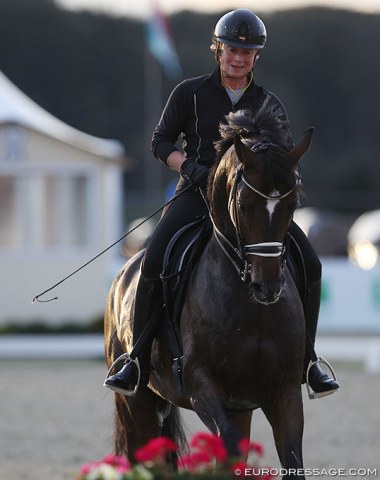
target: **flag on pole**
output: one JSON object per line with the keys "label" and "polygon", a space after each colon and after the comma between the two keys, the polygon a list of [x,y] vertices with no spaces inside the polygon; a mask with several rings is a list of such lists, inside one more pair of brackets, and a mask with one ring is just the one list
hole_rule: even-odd
{"label": "flag on pole", "polygon": [[178,79],[182,74],[182,70],[170,31],[168,21],[166,17],[159,7],[156,1],[154,4],[151,17],[146,24],[146,34],[148,47],[153,56],[159,61],[167,77],[171,79]]}

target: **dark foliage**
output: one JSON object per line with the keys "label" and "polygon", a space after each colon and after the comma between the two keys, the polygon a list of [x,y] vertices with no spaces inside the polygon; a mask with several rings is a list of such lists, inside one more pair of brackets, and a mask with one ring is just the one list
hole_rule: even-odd
{"label": "dark foliage", "polygon": [[[354,212],[379,207],[378,193],[380,186],[378,115],[380,100],[378,46],[380,39],[380,16],[323,8],[308,8],[261,15],[269,31],[268,43],[257,66],[256,81],[280,97],[288,110],[295,139],[310,125],[317,129],[311,150],[302,165],[305,187],[308,195],[304,203]],[[77,128],[94,135],[122,140],[128,154],[135,159],[135,168],[126,175],[126,191],[132,196],[144,188],[144,168],[151,161],[152,169],[159,168],[150,153],[150,135],[162,107],[175,83],[161,76],[157,62],[147,53],[143,21],[86,12],[71,12],[60,7],[50,0],[0,0],[0,69],[18,86],[48,111]],[[209,45],[214,24],[222,13],[206,15],[192,12],[181,12],[171,17],[170,22],[185,77],[194,76],[211,71],[215,64]],[[163,175],[163,184],[173,178],[168,170]]]}

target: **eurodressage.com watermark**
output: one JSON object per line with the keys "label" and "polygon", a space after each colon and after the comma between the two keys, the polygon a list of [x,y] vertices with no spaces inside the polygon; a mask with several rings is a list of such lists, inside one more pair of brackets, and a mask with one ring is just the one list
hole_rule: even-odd
{"label": "eurodressage.com watermark", "polygon": [[236,468],[234,471],[235,476],[239,477],[240,476],[245,477],[261,475],[270,475],[276,477],[287,475],[292,475],[321,477],[325,476],[330,477],[369,477],[371,476],[378,477],[378,468],[301,468],[297,469],[293,468],[288,469],[282,468],[269,468],[263,467],[261,468],[248,468],[242,469]]}

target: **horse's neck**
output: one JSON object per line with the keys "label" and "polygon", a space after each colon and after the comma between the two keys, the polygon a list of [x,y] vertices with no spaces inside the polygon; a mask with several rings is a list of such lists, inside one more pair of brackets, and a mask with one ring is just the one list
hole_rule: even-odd
{"label": "horse's neck", "polygon": [[231,157],[228,162],[224,162],[224,164],[219,166],[215,173],[210,201],[211,212],[214,223],[218,229],[229,241],[234,242],[235,240],[235,229],[230,216],[229,209],[230,195],[227,186],[228,182],[232,180],[229,177],[228,172],[235,172],[239,165],[235,162],[231,164]]}

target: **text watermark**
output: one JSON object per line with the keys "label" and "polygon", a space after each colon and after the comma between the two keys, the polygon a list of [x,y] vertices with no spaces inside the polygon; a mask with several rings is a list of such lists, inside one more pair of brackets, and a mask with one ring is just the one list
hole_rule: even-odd
{"label": "text watermark", "polygon": [[270,475],[274,477],[279,476],[290,475],[322,477],[322,476],[335,477],[361,477],[378,476],[378,468],[298,468],[291,468],[287,469],[283,468],[272,468],[262,467],[260,468],[248,468],[242,469],[236,468],[234,472],[235,476],[241,476],[245,477],[261,475]]}

